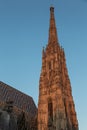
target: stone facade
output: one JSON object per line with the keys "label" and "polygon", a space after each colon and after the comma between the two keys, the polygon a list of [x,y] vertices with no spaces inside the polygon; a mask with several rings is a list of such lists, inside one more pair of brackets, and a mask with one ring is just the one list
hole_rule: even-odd
{"label": "stone facade", "polygon": [[73,99],[71,86],[66,65],[66,61],[64,51],[65,50],[61,47],[60,47],[57,35],[54,13],[54,7],[51,7],[50,10],[50,19],[49,34],[48,43],[45,49],[43,47],[42,56],[42,67],[40,76],[39,87],[39,91],[38,110],[38,130],[78,130],[78,123],[76,115],[74,102]]}

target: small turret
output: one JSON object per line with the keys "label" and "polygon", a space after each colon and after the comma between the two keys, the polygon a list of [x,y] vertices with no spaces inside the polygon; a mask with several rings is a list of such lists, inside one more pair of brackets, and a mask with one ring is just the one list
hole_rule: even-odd
{"label": "small turret", "polygon": [[44,46],[42,52],[42,57],[45,57],[45,51]]}

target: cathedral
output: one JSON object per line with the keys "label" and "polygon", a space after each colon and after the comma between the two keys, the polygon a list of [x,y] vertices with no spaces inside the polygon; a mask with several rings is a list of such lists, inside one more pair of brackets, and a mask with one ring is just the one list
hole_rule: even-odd
{"label": "cathedral", "polygon": [[78,123],[76,115],[75,107],[72,94],[72,90],[68,73],[66,65],[66,62],[64,50],[60,45],[58,39],[56,26],[55,22],[54,11],[54,7],[50,7],[50,21],[49,32],[48,43],[46,47],[47,48],[43,48],[42,55],[42,66],[39,83],[39,91],[38,110],[38,130],[78,130]]}
{"label": "cathedral", "polygon": [[[23,130],[79,130],[77,116],[76,114],[74,100],[73,102],[72,90],[68,73],[65,56],[64,49],[60,46],[58,38],[55,20],[54,11],[54,7],[50,7],[50,21],[49,30],[48,43],[46,47],[47,48],[43,48],[42,53],[42,65],[39,83],[39,90],[38,105],[38,109],[36,106],[33,100],[33,98],[25,94],[6,84],[2,82],[0,82],[0,109],[3,108],[4,104],[9,100],[12,100],[13,102],[14,112],[17,116],[20,112],[24,112],[27,120],[28,120],[29,127],[22,129]],[[20,129],[21,128],[17,129],[20,130]]]}

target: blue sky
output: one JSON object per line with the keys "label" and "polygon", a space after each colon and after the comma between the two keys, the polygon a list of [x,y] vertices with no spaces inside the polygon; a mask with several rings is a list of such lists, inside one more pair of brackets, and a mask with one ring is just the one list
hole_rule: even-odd
{"label": "blue sky", "polygon": [[48,39],[49,19],[50,15],[49,8],[51,4],[55,7],[55,14],[56,24],[58,33],[58,37],[61,47],[62,45],[65,51],[67,66],[70,79],[72,87],[72,92],[75,104],[75,106],[79,123],[79,130],[86,130],[87,128],[86,122],[87,112],[87,57],[87,0],[31,0],[0,0],[0,81],[2,81],[29,95],[32,96],[36,104],[38,103],[38,98],[39,80],[41,68],[41,58],[42,50],[43,46],[46,46]]}

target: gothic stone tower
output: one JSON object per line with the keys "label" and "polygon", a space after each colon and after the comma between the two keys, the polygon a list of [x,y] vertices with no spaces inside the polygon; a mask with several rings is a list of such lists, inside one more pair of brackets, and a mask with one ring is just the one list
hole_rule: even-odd
{"label": "gothic stone tower", "polygon": [[39,84],[39,92],[38,111],[38,130],[78,130],[78,123],[76,115],[74,102],[73,100],[71,86],[70,82],[66,65],[66,63],[64,51],[62,47],[60,47],[58,40],[56,27],[54,15],[54,7],[50,7],[50,22],[49,33],[48,44],[46,48],[47,49],[43,49],[42,54],[42,66]]}

